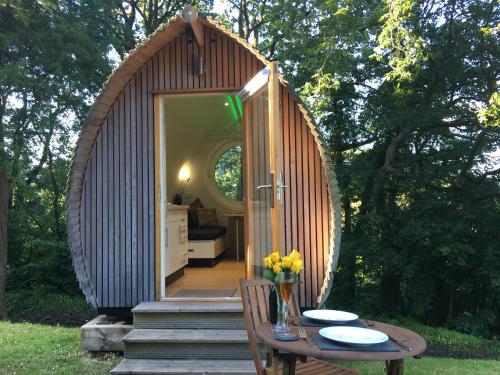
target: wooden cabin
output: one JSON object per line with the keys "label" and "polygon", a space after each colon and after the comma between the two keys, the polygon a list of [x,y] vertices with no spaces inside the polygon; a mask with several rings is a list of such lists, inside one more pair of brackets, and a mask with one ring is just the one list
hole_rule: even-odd
{"label": "wooden cabin", "polygon": [[284,253],[296,248],[303,254],[305,266],[298,292],[301,307],[308,308],[323,304],[329,293],[339,254],[341,220],[338,189],[331,161],[311,117],[278,72],[277,62],[270,62],[246,42],[211,19],[187,13],[159,29],[131,51],[109,78],[92,106],[78,140],[71,166],[67,204],[68,229],[74,268],[81,288],[89,303],[106,315],[128,311],[144,301],[239,301],[238,281],[240,277],[252,278],[260,276],[263,270],[261,258],[275,248]]}

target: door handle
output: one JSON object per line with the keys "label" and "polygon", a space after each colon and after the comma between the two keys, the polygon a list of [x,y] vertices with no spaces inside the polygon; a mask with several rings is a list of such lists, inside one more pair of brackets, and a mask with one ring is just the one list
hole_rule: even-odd
{"label": "door handle", "polygon": [[275,187],[276,187],[275,183],[275,179],[274,172],[270,172],[270,178],[271,182],[270,184],[260,185],[256,186],[257,190],[265,189],[269,189],[271,190],[271,194],[270,207],[273,208],[274,208],[274,201]]}
{"label": "door handle", "polygon": [[286,185],[285,184],[284,173],[285,172],[281,171],[278,178],[277,185],[277,189],[276,193],[277,197],[276,197],[279,202],[282,202],[282,191],[284,194],[284,190],[289,187]]}
{"label": "door handle", "polygon": [[283,183],[285,183],[285,181],[284,173],[282,170],[279,175],[279,179],[277,183],[277,188],[280,189],[285,189],[289,187]]}

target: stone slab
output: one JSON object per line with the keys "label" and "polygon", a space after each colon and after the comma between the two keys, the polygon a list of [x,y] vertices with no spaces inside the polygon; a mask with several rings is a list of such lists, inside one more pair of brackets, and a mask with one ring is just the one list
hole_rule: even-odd
{"label": "stone slab", "polygon": [[124,351],[124,344],[121,340],[132,330],[133,326],[124,320],[114,320],[110,319],[105,315],[100,315],[80,327],[80,345],[82,350],[94,352],[103,351],[121,352]]}

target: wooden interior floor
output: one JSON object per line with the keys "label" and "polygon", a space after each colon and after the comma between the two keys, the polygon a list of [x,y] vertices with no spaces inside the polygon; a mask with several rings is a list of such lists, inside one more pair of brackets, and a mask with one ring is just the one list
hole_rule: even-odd
{"label": "wooden interior floor", "polygon": [[239,279],[245,277],[245,261],[238,261],[230,259],[223,259],[215,267],[184,267],[184,276],[175,281],[171,284],[167,285],[166,290],[166,297],[173,297],[180,289],[237,289],[237,293],[233,296],[240,297],[241,295],[239,289]]}

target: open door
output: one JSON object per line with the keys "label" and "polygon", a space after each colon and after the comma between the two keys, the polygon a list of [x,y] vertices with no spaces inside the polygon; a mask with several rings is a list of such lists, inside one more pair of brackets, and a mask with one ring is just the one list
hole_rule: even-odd
{"label": "open door", "polygon": [[283,202],[282,198],[284,186],[282,168],[282,154],[280,150],[279,107],[279,82],[276,62],[272,62],[249,81],[238,95],[243,104],[244,185],[245,197],[245,227],[246,275],[248,279],[262,276],[263,270],[262,258],[272,251],[281,251],[284,228],[283,220],[280,220]]}

